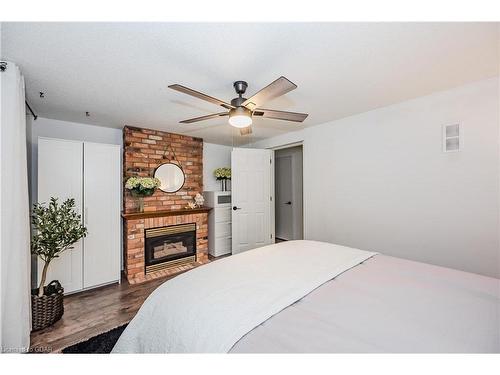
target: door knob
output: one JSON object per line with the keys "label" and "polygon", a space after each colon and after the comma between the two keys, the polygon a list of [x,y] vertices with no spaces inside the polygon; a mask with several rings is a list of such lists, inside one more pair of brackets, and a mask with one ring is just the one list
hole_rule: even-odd
{"label": "door knob", "polygon": [[290,205],[293,203],[290,201],[289,201],[284,204]]}
{"label": "door knob", "polygon": [[240,207],[235,206],[234,205],[232,209],[235,211],[241,209]]}

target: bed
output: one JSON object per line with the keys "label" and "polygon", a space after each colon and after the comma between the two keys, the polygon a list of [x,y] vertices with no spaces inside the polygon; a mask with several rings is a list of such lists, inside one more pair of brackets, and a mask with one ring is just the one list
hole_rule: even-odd
{"label": "bed", "polygon": [[150,295],[115,345],[113,353],[177,353],[181,352],[278,353],[332,353],[421,352],[500,353],[500,280],[492,278],[337,245],[314,241],[289,241],[260,248],[219,260],[190,271],[164,283]]}

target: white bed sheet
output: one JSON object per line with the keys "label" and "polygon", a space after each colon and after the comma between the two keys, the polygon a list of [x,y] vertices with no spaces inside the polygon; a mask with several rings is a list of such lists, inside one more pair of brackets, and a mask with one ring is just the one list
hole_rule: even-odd
{"label": "white bed sheet", "polygon": [[121,336],[113,349],[114,353],[201,353],[228,352],[239,339],[260,324],[302,298],[326,282],[376,254],[376,253],[315,241],[292,241],[263,247],[220,260],[192,270],[164,283],[151,294]]}
{"label": "white bed sheet", "polygon": [[230,351],[236,353],[262,353],[325,352],[329,353],[358,352],[372,353],[377,352],[419,352],[500,353],[500,280],[478,275],[379,254],[333,279],[254,329],[242,338]]}

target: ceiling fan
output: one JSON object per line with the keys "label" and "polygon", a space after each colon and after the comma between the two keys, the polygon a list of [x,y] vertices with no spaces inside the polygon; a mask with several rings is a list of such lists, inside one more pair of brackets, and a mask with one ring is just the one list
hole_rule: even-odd
{"label": "ceiling fan", "polygon": [[252,133],[252,117],[257,116],[266,118],[297,122],[302,122],[307,118],[308,114],[275,110],[260,108],[267,101],[283,95],[297,88],[297,86],[285,77],[282,76],[247,99],[243,97],[248,85],[246,81],[236,81],[233,85],[238,97],[232,99],[230,103],[221,100],[181,85],[175,84],[168,86],[169,88],[195,97],[221,106],[229,111],[202,116],[181,121],[179,123],[188,124],[215,118],[229,116],[229,124],[240,129],[240,135],[247,135]]}

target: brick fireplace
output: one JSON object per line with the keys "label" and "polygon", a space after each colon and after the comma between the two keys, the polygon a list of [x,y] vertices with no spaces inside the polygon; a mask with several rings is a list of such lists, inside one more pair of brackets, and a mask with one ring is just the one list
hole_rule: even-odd
{"label": "brick fireplace", "polygon": [[[177,273],[208,262],[208,208],[186,209],[187,202],[191,201],[196,194],[203,191],[203,139],[148,129],[126,126],[123,130],[124,142],[123,170],[125,182],[130,176],[153,176],[155,170],[160,164],[170,161],[174,155],[184,171],[186,179],[183,187],[177,193],[167,193],[157,190],[153,196],[144,198],[144,212],[137,212],[137,200],[124,188],[123,210],[124,256],[124,269],[129,283],[137,283],[152,279]],[[180,244],[178,238],[168,243],[168,235],[161,243],[157,242],[154,246],[157,250],[158,258],[151,257],[151,253],[146,253],[146,245],[152,242],[151,238],[157,235],[175,232],[184,227],[194,230],[193,235],[195,239],[194,248],[186,250],[184,255],[182,246],[190,247],[189,243]],[[177,248],[177,254],[172,254]],[[160,244],[165,248],[159,249]]]}

